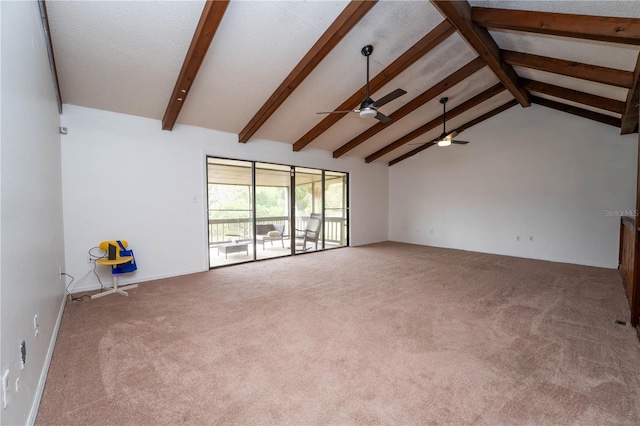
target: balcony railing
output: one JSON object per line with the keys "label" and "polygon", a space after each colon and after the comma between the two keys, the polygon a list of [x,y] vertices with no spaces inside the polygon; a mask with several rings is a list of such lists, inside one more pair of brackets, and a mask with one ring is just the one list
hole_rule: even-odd
{"label": "balcony railing", "polygon": [[[209,245],[214,246],[234,240],[249,241],[253,240],[253,220],[249,218],[227,219],[209,219],[208,223],[209,231]],[[346,245],[346,219],[337,217],[324,217],[324,237],[326,242],[341,245]],[[290,235],[290,231],[289,218],[285,216],[279,217],[264,217],[256,219],[256,224],[273,224],[284,225],[285,235]],[[295,218],[295,229],[305,229],[310,216],[300,216]]]}

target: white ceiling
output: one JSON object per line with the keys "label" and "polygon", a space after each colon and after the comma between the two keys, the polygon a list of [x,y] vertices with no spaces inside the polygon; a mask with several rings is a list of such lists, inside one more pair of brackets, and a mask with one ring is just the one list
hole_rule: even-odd
{"label": "white ceiling", "polygon": [[[203,1],[50,1],[47,5],[62,98],[65,103],[158,119],[162,119],[204,5]],[[176,123],[239,133],[300,60],[347,5],[348,1],[234,1],[230,3]],[[382,0],[348,33],[258,131],[253,139],[268,139],[293,144],[326,116],[315,113],[334,109],[365,84],[365,59],[359,51],[365,44],[372,44],[371,77],[376,75],[444,19],[428,1],[386,1]],[[632,71],[638,57],[639,47],[508,31],[490,31],[500,48]],[[390,114],[477,56],[464,40],[454,34],[371,96],[376,99],[397,88],[402,88],[409,93],[380,108],[382,113]],[[443,108],[437,99],[449,96],[448,111],[498,82],[487,66],[466,80],[444,92],[351,151],[348,155],[365,157],[440,115]],[[569,13],[640,18],[640,1],[472,1],[471,6],[494,7]],[[623,101],[628,90],[537,71],[515,68],[519,76]],[[308,146],[333,151],[378,122],[348,114]],[[447,127],[451,130],[513,99],[507,90],[452,120]],[[406,145],[376,161],[390,161],[416,147]],[[426,141],[439,135],[443,129],[437,128],[412,142]],[[580,105],[615,117],[620,115]]]}
{"label": "white ceiling", "polygon": [[162,118],[202,11],[203,2],[120,1],[47,1],[47,7],[62,99],[66,103],[158,119]]}

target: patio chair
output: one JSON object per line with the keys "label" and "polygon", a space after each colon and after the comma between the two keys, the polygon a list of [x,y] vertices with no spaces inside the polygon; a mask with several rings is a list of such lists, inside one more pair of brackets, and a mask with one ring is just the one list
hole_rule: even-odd
{"label": "patio chair", "polygon": [[256,242],[262,242],[262,247],[264,251],[265,247],[265,242],[270,241],[273,247],[273,241],[280,241],[284,249],[284,239],[285,237],[284,232],[285,224],[257,224],[256,227]]}
{"label": "patio chair", "polygon": [[322,222],[322,216],[316,213],[312,213],[310,217],[304,230],[295,230],[302,233],[296,236],[296,240],[295,244],[297,250],[305,251],[310,249],[312,247],[307,247],[307,243],[315,244],[315,250],[317,250],[318,242],[321,230]]}

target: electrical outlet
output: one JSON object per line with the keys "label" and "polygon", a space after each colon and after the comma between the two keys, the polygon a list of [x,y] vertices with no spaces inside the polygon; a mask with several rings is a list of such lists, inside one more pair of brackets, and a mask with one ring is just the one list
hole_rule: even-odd
{"label": "electrical outlet", "polygon": [[24,369],[26,362],[26,356],[27,352],[26,349],[26,343],[23,339],[20,344],[20,353],[21,365],[21,369]]}

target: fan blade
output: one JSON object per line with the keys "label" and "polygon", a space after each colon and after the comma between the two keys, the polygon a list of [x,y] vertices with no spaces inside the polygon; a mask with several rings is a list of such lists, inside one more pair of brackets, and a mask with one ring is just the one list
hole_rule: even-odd
{"label": "fan blade", "polygon": [[357,110],[338,110],[336,111],[317,112],[315,113],[318,114],[323,114],[340,113],[347,113],[354,112],[358,113],[361,111]]}
{"label": "fan blade", "polygon": [[379,112],[378,111],[375,117],[378,120],[382,123],[387,123],[392,120],[387,116]]}
{"label": "fan blade", "polygon": [[434,139],[436,140],[432,140],[424,142],[417,142],[405,144],[408,145],[412,145],[419,146],[427,144],[437,144],[438,140],[439,139]]}
{"label": "fan blade", "polygon": [[462,145],[470,143],[467,141],[452,140],[451,143],[454,144],[460,144]]}
{"label": "fan blade", "polygon": [[405,90],[401,89],[397,89],[392,92],[384,96],[380,99],[374,102],[373,106],[377,108],[382,106],[399,97],[407,93]]}

